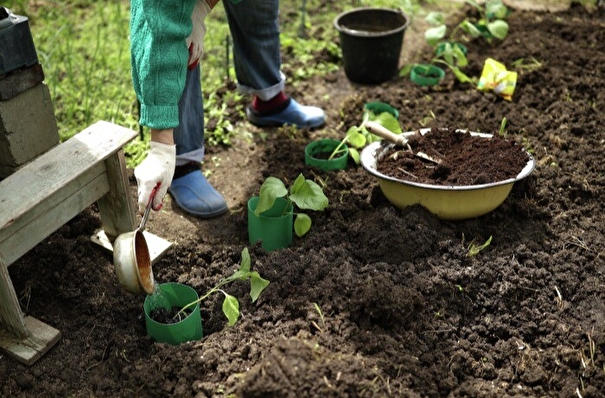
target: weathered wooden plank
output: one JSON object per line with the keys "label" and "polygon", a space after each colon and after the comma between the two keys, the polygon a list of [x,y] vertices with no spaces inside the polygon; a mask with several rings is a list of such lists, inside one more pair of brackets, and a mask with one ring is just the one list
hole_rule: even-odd
{"label": "weathered wooden plank", "polygon": [[36,207],[38,203],[69,184],[91,168],[99,167],[99,161],[104,160],[120,149],[137,135],[135,131],[118,126],[111,123],[100,121],[72,137],[13,173],[10,177],[0,181],[0,230],[7,228]]}
{"label": "weathered wooden plank", "polygon": [[23,339],[19,338],[12,334],[0,329],[0,347],[10,355],[24,364],[31,365],[55,345],[61,336],[60,331],[28,315],[25,319],[26,328],[31,332],[29,337]]}
{"label": "weathered wooden plank", "polygon": [[24,364],[30,365],[38,359],[54,345],[60,337],[60,332],[54,328],[32,317],[24,317],[19,304],[17,296],[9,276],[5,261],[0,256],[0,348]]}
{"label": "weathered wooden plank", "polygon": [[[2,242],[32,222],[57,206],[62,202],[74,194],[92,181],[106,175],[104,165],[102,162],[87,170],[76,178],[44,197],[37,198],[37,202],[24,204],[29,207],[29,211],[14,219],[4,227],[0,227],[0,242]],[[0,214],[9,209],[0,209]],[[107,183],[105,189],[110,189]]]}
{"label": "weathered wooden plank", "polygon": [[102,222],[114,234],[134,230],[134,206],[130,196],[122,147],[138,134],[134,131],[106,122],[98,122],[34,160],[0,182],[0,347],[24,364],[31,365],[59,340],[61,333],[54,328],[32,317],[24,317],[8,272],[8,266],[94,202],[99,200]]}
{"label": "weathered wooden plank", "polygon": [[96,175],[91,169],[90,173],[85,173],[77,180],[71,181],[69,185],[51,195],[45,200],[41,200],[37,206],[28,214],[16,221],[12,228],[1,231],[0,252],[9,266],[15,261],[34,247],[40,242],[97,200],[109,190],[106,174]]}

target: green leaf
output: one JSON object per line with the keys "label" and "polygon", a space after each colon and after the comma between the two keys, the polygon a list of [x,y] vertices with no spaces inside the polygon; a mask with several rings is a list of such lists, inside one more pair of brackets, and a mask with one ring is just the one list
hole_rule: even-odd
{"label": "green leaf", "polygon": [[364,135],[356,130],[352,132],[350,128],[347,134],[348,140],[348,144],[349,148],[353,147],[354,148],[358,148],[363,147],[366,143],[366,139]]}
{"label": "green leaf", "polygon": [[447,64],[452,65],[454,64],[454,60],[453,47],[448,41],[447,43],[444,43],[444,49],[442,54],[441,55],[443,58],[447,63]]}
{"label": "green leaf", "polygon": [[239,270],[243,272],[249,273],[250,272],[251,264],[251,258],[247,247],[244,247],[241,254],[241,261]]}
{"label": "green leaf", "polygon": [[255,212],[256,216],[273,207],[276,198],[286,196],[288,192],[283,182],[277,178],[273,177],[268,177],[261,186],[259,194],[259,200]]}
{"label": "green leaf", "polygon": [[446,33],[447,27],[446,25],[442,25],[436,27],[430,28],[426,30],[424,35],[427,42],[430,46],[434,46],[444,37]]}
{"label": "green leaf", "polygon": [[460,26],[463,31],[464,31],[472,37],[474,38],[478,38],[482,36],[482,32],[472,23],[469,21],[463,21]]}
{"label": "green leaf", "polygon": [[300,174],[295,181],[290,191],[290,199],[301,209],[307,209],[319,211],[325,209],[328,205],[328,199],[324,194],[322,188],[316,183],[310,180],[306,180],[302,174]]}
{"label": "green leaf", "polygon": [[303,236],[310,230],[312,222],[310,217],[307,215],[302,213],[298,213],[294,222],[294,228],[295,232],[298,237],[302,237]]}
{"label": "green leaf", "polygon": [[490,22],[487,24],[487,28],[490,33],[495,37],[498,39],[503,40],[508,35],[509,27],[508,23],[506,21],[500,20],[495,20],[497,21]]}
{"label": "green leaf", "polygon": [[445,24],[445,20],[444,16],[441,12],[435,11],[431,11],[433,12],[428,13],[426,17],[424,19],[430,24],[436,26]]}
{"label": "green leaf", "polygon": [[454,45],[452,50],[453,52],[454,57],[456,60],[456,65],[459,67],[464,67],[468,65],[468,61],[466,56],[462,50],[459,46]]}
{"label": "green leaf", "polygon": [[236,297],[230,295],[224,292],[223,293],[225,296],[222,307],[223,312],[228,319],[228,326],[232,326],[236,323],[238,318],[240,314],[239,309],[239,303]]}
{"label": "green leaf", "polygon": [[351,126],[347,131],[345,135],[345,137],[351,135],[355,133],[359,133],[360,131],[359,127],[355,126]]}
{"label": "green leaf", "polygon": [[224,285],[224,284],[232,282],[236,280],[245,280],[247,279],[249,275],[249,270],[248,272],[237,269],[233,274],[228,277],[224,278],[221,282],[223,282],[219,285]]}
{"label": "green leaf", "polygon": [[501,0],[494,0],[490,1],[486,1],[485,6],[486,15],[491,18],[498,19],[505,19],[508,14],[508,9]]}
{"label": "green leaf", "polygon": [[255,271],[250,273],[250,284],[251,286],[250,291],[250,295],[252,299],[252,303],[256,301],[262,292],[270,283],[269,281],[261,277],[259,273]]}
{"label": "green leaf", "polygon": [[386,128],[392,132],[398,134],[402,132],[401,127],[398,120],[391,114],[387,112],[382,112],[374,121]]}
{"label": "green leaf", "polygon": [[405,64],[401,69],[399,72],[399,76],[404,77],[404,76],[408,76],[410,74],[412,67],[413,69],[413,64]]}
{"label": "green leaf", "polygon": [[360,163],[360,154],[358,150],[354,148],[349,148],[349,155],[355,162],[358,166]]}

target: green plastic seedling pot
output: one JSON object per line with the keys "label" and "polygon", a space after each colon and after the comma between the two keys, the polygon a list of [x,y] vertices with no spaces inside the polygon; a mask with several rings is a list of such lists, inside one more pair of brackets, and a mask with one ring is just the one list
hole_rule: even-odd
{"label": "green plastic seedling pot", "polygon": [[151,318],[150,313],[155,309],[160,308],[164,308],[168,309],[174,307],[181,308],[199,298],[198,294],[192,287],[178,283],[161,283],[153,294],[147,296],[144,302],[144,306],[147,334],[157,342],[166,343],[173,345],[178,345],[185,342],[199,340],[203,337],[202,325],[199,302],[192,308],[192,312],[184,319],[177,323],[167,324],[158,322]]}
{"label": "green plastic seedling pot", "polygon": [[364,108],[370,111],[376,115],[386,112],[390,113],[397,120],[399,116],[399,113],[397,109],[388,104],[383,102],[376,101],[374,102],[369,102],[364,105]]}
{"label": "green plastic seedling pot", "polygon": [[343,145],[338,152],[332,159],[328,159],[329,155],[339,146],[340,141],[332,139],[321,139],[309,143],[305,148],[305,164],[311,166],[316,167],[324,171],[339,170],[347,169],[349,151],[347,146]]}
{"label": "green plastic seedling pot", "polygon": [[434,65],[415,65],[412,69],[410,75],[411,80],[416,84],[422,86],[431,86],[436,85],[444,78],[445,74],[445,70]]}
{"label": "green plastic seedling pot", "polygon": [[257,216],[254,212],[258,206],[259,196],[254,196],[249,199],[248,204],[248,226],[249,240],[250,244],[254,244],[259,241],[264,249],[268,252],[283,248],[289,247],[292,243],[293,221],[293,204],[284,198],[277,197],[273,207]]}

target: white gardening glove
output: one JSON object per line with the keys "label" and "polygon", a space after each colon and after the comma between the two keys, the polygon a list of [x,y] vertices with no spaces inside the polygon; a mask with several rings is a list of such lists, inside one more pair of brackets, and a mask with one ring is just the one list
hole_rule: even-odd
{"label": "white gardening glove", "polygon": [[[192,69],[196,67],[203,54],[204,47],[203,46],[203,42],[206,32],[205,19],[212,9],[206,0],[197,0],[193,10],[192,17],[191,17],[193,26],[191,34],[186,40],[189,53],[188,68]],[[212,3],[216,4],[216,2],[209,0]]]}
{"label": "white gardening glove", "polygon": [[141,213],[145,211],[146,207],[150,200],[153,189],[159,184],[158,189],[153,200],[152,208],[157,211],[161,209],[163,200],[172,181],[175,169],[176,145],[163,144],[159,142],[150,141],[150,149],[146,158],[135,168],[134,172],[138,185],[138,206]]}

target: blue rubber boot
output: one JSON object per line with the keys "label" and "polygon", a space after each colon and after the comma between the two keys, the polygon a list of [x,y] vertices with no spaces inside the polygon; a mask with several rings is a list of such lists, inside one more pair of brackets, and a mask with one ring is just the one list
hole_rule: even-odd
{"label": "blue rubber boot", "polygon": [[325,114],[323,110],[317,107],[301,105],[293,99],[289,99],[289,103],[287,107],[279,112],[274,114],[262,115],[256,112],[250,107],[246,107],[246,113],[249,120],[252,124],[263,127],[290,125],[300,128],[313,128],[321,126],[325,123]]}
{"label": "blue rubber boot", "polygon": [[228,209],[227,203],[221,194],[214,189],[206,179],[201,170],[197,170],[189,173],[179,178],[173,179],[172,183],[168,191],[171,195],[178,206],[185,211],[196,216],[203,218],[213,218],[225,213]]}

